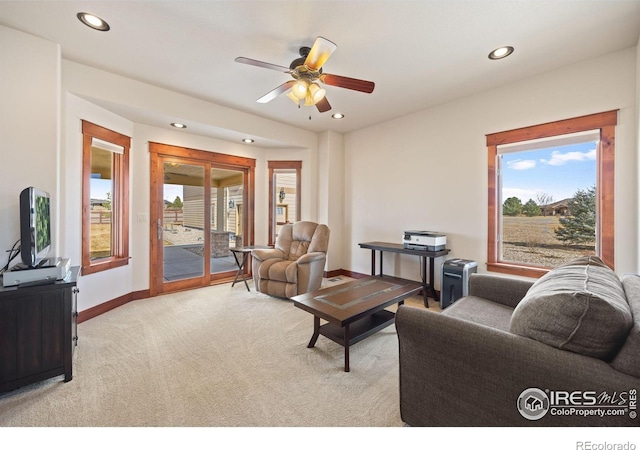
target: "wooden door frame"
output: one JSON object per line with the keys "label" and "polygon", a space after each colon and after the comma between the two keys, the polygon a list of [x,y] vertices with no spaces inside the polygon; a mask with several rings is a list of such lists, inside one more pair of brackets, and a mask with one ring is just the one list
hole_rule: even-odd
{"label": "wooden door frame", "polygon": [[[255,204],[255,159],[229,155],[153,142],[149,142],[150,162],[150,237],[150,295],[153,296],[168,292],[209,285],[214,281],[225,279],[210,273],[210,259],[205,258],[205,273],[198,284],[191,279],[173,282],[168,287],[163,281],[163,269],[162,253],[158,245],[158,220],[162,218],[163,204],[163,164],[166,159],[180,160],[181,163],[205,164],[205,204],[210,204],[211,186],[211,167],[235,170],[243,173],[243,202],[245,206],[245,212],[243,220],[243,245],[250,245],[254,244],[255,228],[254,218]],[[211,224],[210,208],[205,208],[205,224]],[[205,233],[205,248],[210,248],[210,233]]]}

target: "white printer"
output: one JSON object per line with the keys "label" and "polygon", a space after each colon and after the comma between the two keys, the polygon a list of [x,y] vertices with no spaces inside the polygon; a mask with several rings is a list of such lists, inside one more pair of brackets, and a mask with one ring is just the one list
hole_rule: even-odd
{"label": "white printer", "polygon": [[413,230],[403,232],[403,247],[407,249],[429,251],[440,251],[445,249],[446,245],[446,235],[431,231],[417,231]]}

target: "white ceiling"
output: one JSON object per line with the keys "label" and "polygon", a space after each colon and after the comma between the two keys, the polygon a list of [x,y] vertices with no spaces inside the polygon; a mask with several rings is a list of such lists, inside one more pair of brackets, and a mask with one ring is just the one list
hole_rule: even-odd
{"label": "white ceiling", "polygon": [[[451,0],[389,1],[166,1],[0,1],[0,23],[60,43],[63,58],[105,70],[225,106],[313,131],[332,130],[345,133],[600,55],[637,45],[640,30],[640,1],[588,0],[519,1]],[[377,84],[371,95],[327,85],[327,97],[334,109],[321,115],[313,106],[299,109],[284,95],[264,105],[255,100],[290,78],[287,74],[233,62],[238,55],[287,67],[298,55],[299,46],[311,46],[318,35],[331,40],[339,46],[323,67],[324,72],[373,81]],[[107,107],[138,122],[167,127],[166,119],[153,111],[132,110],[111,103]],[[92,31],[77,20],[76,12],[96,13],[112,26],[109,32]],[[505,60],[491,61],[486,57],[491,50],[502,45],[515,46],[515,52]],[[221,137],[225,130],[203,127],[198,133]],[[332,112],[343,112],[347,117],[340,121],[329,118]]]}

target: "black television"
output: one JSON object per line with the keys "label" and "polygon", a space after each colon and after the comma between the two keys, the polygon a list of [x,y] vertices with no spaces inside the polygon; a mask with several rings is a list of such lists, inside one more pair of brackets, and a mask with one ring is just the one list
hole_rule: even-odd
{"label": "black television", "polygon": [[21,256],[23,264],[29,267],[34,267],[46,265],[49,252],[52,244],[51,231],[50,195],[46,192],[29,186],[20,193],[20,222]]}

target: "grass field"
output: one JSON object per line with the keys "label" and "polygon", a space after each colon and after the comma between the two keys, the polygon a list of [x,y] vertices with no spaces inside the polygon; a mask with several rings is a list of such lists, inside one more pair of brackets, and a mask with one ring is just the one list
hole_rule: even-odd
{"label": "grass field", "polygon": [[595,253],[595,242],[588,245],[566,245],[556,239],[554,231],[560,225],[558,216],[515,217],[503,216],[503,237],[502,260],[553,267],[580,256]]}

